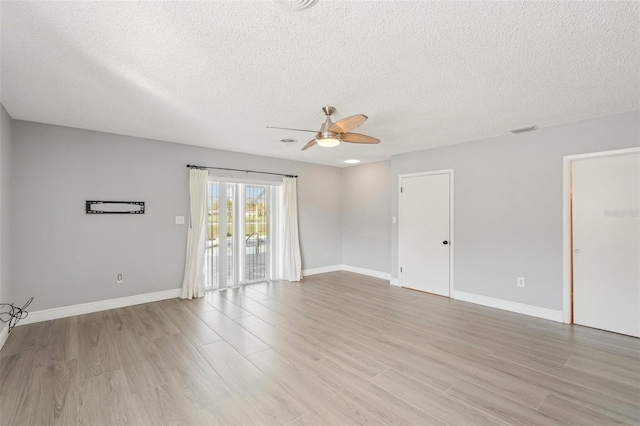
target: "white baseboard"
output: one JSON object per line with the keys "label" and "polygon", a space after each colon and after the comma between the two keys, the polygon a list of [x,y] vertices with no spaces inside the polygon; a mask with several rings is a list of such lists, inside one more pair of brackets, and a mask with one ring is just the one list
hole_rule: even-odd
{"label": "white baseboard", "polygon": [[546,308],[499,299],[475,294],[457,291],[454,291],[453,298],[459,300],[499,309],[522,314],[563,323],[563,312]]}
{"label": "white baseboard", "polygon": [[390,284],[397,287],[401,287],[400,281],[399,278],[392,278],[394,277],[390,278]]}
{"label": "white baseboard", "polygon": [[342,269],[342,265],[332,265],[328,266],[322,267],[302,270],[302,274],[304,278],[304,276],[309,276],[326,273],[330,272],[341,271]]}
{"label": "white baseboard", "polygon": [[38,311],[30,312],[26,318],[18,323],[18,326],[45,321],[79,315],[146,303],[180,297],[180,289],[173,289],[164,291],[143,294],[119,298],[81,304]]}
{"label": "white baseboard", "polygon": [[330,266],[308,269],[302,271],[303,276],[309,276],[331,272],[344,271],[356,273],[373,277],[387,280],[391,279],[390,273],[386,273],[369,269],[363,268],[347,265],[330,265]]}
{"label": "white baseboard", "polygon": [[390,273],[387,273],[369,269],[363,268],[347,265],[340,265],[342,269],[341,270],[360,274],[369,276],[386,280],[392,279]]}
{"label": "white baseboard", "polygon": [[2,325],[0,329],[0,350],[1,350],[5,343],[8,337],[8,330],[9,326],[8,323],[2,323]]}

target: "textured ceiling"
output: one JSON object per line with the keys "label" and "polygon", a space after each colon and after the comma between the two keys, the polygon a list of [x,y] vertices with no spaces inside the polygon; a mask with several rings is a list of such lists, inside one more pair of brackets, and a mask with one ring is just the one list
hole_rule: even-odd
{"label": "textured ceiling", "polygon": [[[1,2],[1,101],[13,118],[283,158],[340,166],[343,160],[354,157],[368,162],[386,159],[392,155],[506,134],[508,130],[533,125],[543,127],[640,109],[639,2],[524,2],[322,1],[302,12],[287,12],[266,1],[91,1]],[[267,125],[311,129],[319,128],[324,119],[321,106],[336,106],[335,120],[363,112],[370,117],[357,131],[383,139],[379,146],[348,145],[299,151],[313,134],[267,129]],[[283,138],[296,138],[300,142],[288,145],[278,142]]]}

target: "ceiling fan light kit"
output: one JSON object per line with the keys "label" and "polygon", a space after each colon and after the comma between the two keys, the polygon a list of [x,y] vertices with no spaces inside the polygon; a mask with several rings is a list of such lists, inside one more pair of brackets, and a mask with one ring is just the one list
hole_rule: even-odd
{"label": "ceiling fan light kit", "polygon": [[318,145],[322,147],[334,147],[339,145],[341,140],[337,137],[322,137],[320,136],[315,139]]}
{"label": "ceiling fan light kit", "polygon": [[316,133],[316,137],[307,143],[302,149],[303,151],[316,145],[323,147],[333,147],[337,146],[342,142],[361,144],[377,144],[381,140],[369,136],[356,133],[349,132],[358,127],[368,119],[367,115],[360,114],[345,118],[335,123],[332,122],[331,117],[336,108],[329,106],[321,108],[326,115],[326,119],[318,132],[304,129],[297,129],[267,126],[267,128],[281,129]]}
{"label": "ceiling fan light kit", "polygon": [[323,111],[327,117],[325,121],[322,125],[320,130],[316,136],[315,140],[319,146],[324,147],[334,147],[340,145],[340,138],[338,134],[330,130],[334,123],[331,121],[330,117],[335,111],[335,107],[327,106],[322,108]]}

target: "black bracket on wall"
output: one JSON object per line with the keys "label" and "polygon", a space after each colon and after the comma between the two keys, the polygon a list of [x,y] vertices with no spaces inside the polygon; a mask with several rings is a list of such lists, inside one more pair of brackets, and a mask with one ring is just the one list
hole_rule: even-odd
{"label": "black bracket on wall", "polygon": [[119,201],[86,201],[86,214],[145,214],[145,202]]}

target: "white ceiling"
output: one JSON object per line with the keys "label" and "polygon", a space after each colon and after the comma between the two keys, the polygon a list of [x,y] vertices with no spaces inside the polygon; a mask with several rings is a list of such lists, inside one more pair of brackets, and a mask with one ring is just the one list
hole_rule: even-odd
{"label": "white ceiling", "polygon": [[[533,125],[544,127],[640,109],[639,2],[520,2],[338,1],[322,0],[303,12],[287,12],[266,1],[58,1],[1,3],[1,101],[13,118],[337,166],[352,156],[367,162],[387,159],[392,155],[506,134],[508,130]],[[321,106],[336,106],[335,120],[362,112],[370,117],[357,131],[383,139],[377,146],[342,144],[338,147],[300,150],[313,134],[267,129],[268,125],[317,130],[324,119]],[[299,139],[293,146],[278,142],[283,138]]]}

